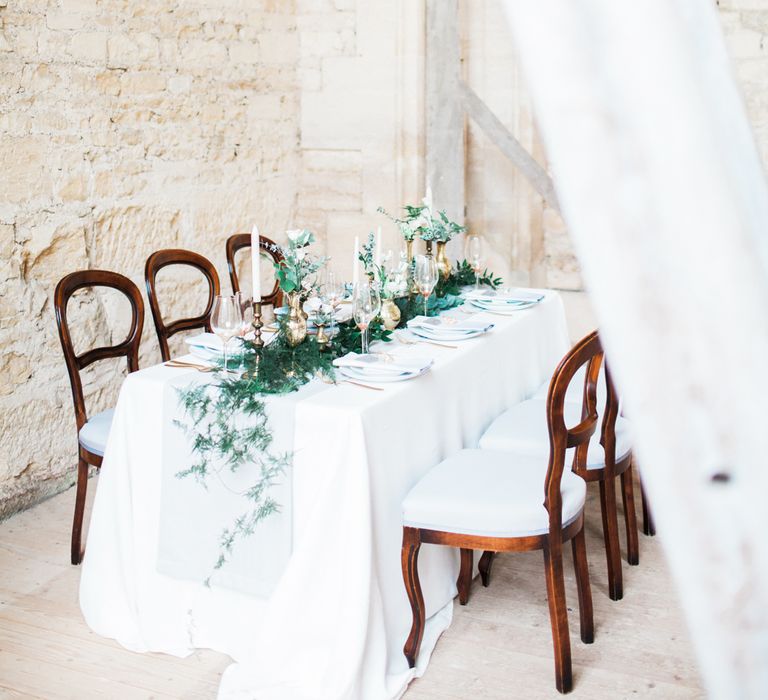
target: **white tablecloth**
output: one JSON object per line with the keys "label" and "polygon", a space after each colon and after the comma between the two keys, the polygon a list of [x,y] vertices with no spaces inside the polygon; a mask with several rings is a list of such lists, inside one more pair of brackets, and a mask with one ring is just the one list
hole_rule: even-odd
{"label": "white tablecloth", "polygon": [[[439,634],[450,625],[458,564],[458,551],[425,544],[419,562],[428,618],[417,669],[410,670],[401,651],[412,622],[400,571],[401,501],[418,479],[441,459],[463,448],[475,446],[482,432],[501,411],[532,394],[549,375],[569,346],[562,301],[551,291],[540,305],[510,317],[488,316],[497,326],[490,334],[460,343],[457,350],[419,344],[417,353],[434,355],[434,367],[424,376],[374,392],[349,385],[331,386],[313,382],[298,394],[275,399],[290,402],[294,423],[294,466],[290,478],[290,526],[293,551],[271,596],[248,595],[226,584],[207,587],[186,572],[177,574],[162,564],[161,525],[174,483],[167,470],[169,410],[168,385],[178,381],[180,372],[160,365],[132,374],[125,381],[118,402],[96,494],[81,579],[80,604],[87,623],[94,631],[138,652],[157,651],[183,656],[200,646],[230,654],[235,661],[224,674],[218,697],[269,700],[389,700],[400,696],[413,676],[422,675]],[[387,351],[408,353],[413,347],[391,343]],[[202,513],[207,508],[203,492],[198,503]]]}

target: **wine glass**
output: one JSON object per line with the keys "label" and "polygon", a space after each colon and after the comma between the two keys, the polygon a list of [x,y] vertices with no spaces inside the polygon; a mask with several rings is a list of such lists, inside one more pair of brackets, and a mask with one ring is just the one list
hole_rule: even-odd
{"label": "wine glass", "polygon": [[415,272],[414,276],[416,285],[420,294],[424,297],[424,315],[428,316],[428,309],[427,302],[438,280],[438,270],[436,262],[433,256],[429,255],[420,255],[416,257],[415,266]]}
{"label": "wine glass", "polygon": [[325,283],[322,288],[322,293],[321,298],[323,303],[331,307],[331,314],[330,335],[332,338],[335,333],[335,317],[336,311],[344,296],[345,289],[343,283],[339,280],[334,272],[329,270],[326,275]]}
{"label": "wine glass", "polygon": [[369,354],[368,328],[371,322],[378,314],[381,308],[381,300],[378,292],[369,282],[362,282],[355,286],[353,301],[353,310],[355,322],[361,332],[361,348],[362,354]]}
{"label": "wine glass", "polygon": [[467,258],[475,274],[475,291],[479,291],[479,276],[482,268],[483,260],[483,242],[481,236],[473,235],[467,238],[466,244]]}
{"label": "wine glass", "polygon": [[234,337],[241,333],[243,322],[242,309],[238,300],[234,295],[226,296],[215,296],[211,313],[211,327],[213,331],[223,341],[224,367],[224,372],[228,372],[228,343]]}

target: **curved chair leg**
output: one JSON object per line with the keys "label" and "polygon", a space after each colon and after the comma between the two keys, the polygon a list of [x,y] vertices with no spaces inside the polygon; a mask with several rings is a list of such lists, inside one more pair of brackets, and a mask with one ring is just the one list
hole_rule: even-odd
{"label": "curved chair leg", "polygon": [[403,577],[413,616],[412,626],[404,648],[404,652],[410,668],[414,668],[422,639],[425,622],[425,610],[423,596],[418,574],[418,556],[421,543],[418,530],[414,528],[403,527],[403,541],[401,553],[401,558]]}
{"label": "curved chair leg", "polygon": [[484,551],[479,561],[478,567],[481,577],[482,584],[484,587],[488,587],[490,582],[490,577],[494,556],[494,551]]}
{"label": "curved chair leg", "polygon": [[635,508],[632,465],[621,475],[622,494],[627,538],[627,560],[630,565],[639,565],[639,550],[637,521]]}
{"label": "curved chair leg", "polygon": [[562,693],[569,693],[572,688],[572,676],[571,655],[564,581],[563,577],[562,546],[558,541],[551,550],[550,545],[544,546],[544,558],[546,582],[554,651],[556,683],[557,690]]}
{"label": "curved chair leg", "polygon": [[643,520],[643,533],[648,536],[653,536],[656,534],[655,527],[650,510],[645,492],[641,481],[641,497]]}
{"label": "curved chair leg", "polygon": [[78,464],[78,476],[77,480],[75,508],[73,521],[71,545],[71,563],[74,565],[80,564],[82,558],[81,537],[87,489],[88,475],[88,465],[83,459],[79,459]]}
{"label": "curved chair leg", "polygon": [[622,573],[618,529],[615,487],[615,478],[601,480],[599,483],[603,530],[607,563],[609,596],[612,601],[620,600],[623,596],[623,577]]}
{"label": "curved chair leg", "polygon": [[461,605],[466,605],[468,601],[472,578],[473,556],[473,549],[461,548],[461,562],[460,571],[457,582],[459,601]]}
{"label": "curved chair leg", "polygon": [[572,540],[572,549],[579,601],[580,625],[581,640],[588,645],[594,641],[594,624],[592,600],[585,541],[584,529],[582,528]]}

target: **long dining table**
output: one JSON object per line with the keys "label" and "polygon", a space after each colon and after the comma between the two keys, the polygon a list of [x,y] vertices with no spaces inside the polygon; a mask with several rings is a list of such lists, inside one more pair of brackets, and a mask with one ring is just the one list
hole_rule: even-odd
{"label": "long dining table", "polygon": [[569,346],[564,309],[559,293],[544,290],[544,299],[534,307],[509,315],[480,314],[495,325],[489,333],[445,347],[392,341],[382,351],[432,356],[434,364],[424,375],[374,391],[347,383],[330,385],[314,379],[293,394],[265,398],[275,445],[293,452],[293,465],[274,488],[280,508],[234,548],[230,561],[211,574],[223,530],[247,508],[242,493],[252,475],[246,469],[211,480],[206,487],[180,474],[194,459],[188,436],[178,425],[183,416],[178,390],[217,379],[211,374],[159,364],[129,375],[121,387],[95,497],[80,584],[80,603],[86,622],[97,634],[114,639],[129,650],[187,656],[197,648],[212,648],[233,658],[222,679],[218,697],[269,700],[390,700],[401,696],[412,679],[423,674],[439,636],[451,623],[459,563],[457,549],[424,545],[419,564],[428,618],[416,668],[410,670],[402,651],[412,620],[401,572],[402,498],[431,467],[458,450],[473,446],[497,414],[533,394],[546,381]]}

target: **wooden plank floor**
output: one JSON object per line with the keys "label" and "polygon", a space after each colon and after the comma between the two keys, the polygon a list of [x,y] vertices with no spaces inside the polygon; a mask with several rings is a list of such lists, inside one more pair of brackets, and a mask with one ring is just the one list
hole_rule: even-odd
{"label": "wooden plank floor", "polygon": [[[77,600],[79,568],[68,565],[68,537],[74,494],[70,490],[0,525],[0,698],[214,698],[222,671],[230,661],[227,656],[204,650],[184,659],[158,654],[134,654],[92,633],[82,620]],[[671,699],[703,697],[687,635],[661,552],[659,539],[640,536],[641,566],[624,565],[625,597],[617,603],[607,598],[598,502],[589,498],[587,539],[595,610],[596,642],[588,647],[579,641],[575,586],[569,557],[566,564],[575,682],[574,699],[660,698]],[[495,561],[491,586],[484,590],[476,579],[468,606],[456,605],[453,625],[440,639],[425,677],[414,682],[404,697],[409,700],[560,698],[554,689],[552,651],[541,553],[505,555]]]}

